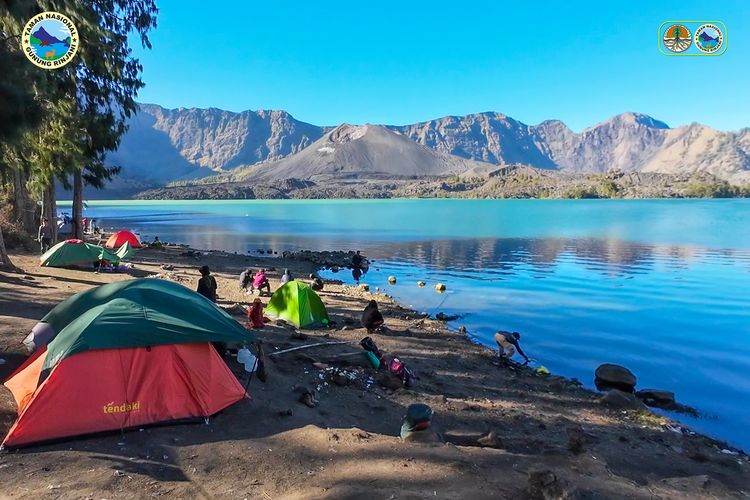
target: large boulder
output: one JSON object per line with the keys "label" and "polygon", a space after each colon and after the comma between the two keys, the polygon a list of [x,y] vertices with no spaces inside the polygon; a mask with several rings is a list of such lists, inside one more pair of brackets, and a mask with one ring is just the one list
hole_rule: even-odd
{"label": "large boulder", "polygon": [[668,409],[675,407],[676,403],[675,395],[673,392],[656,389],[644,389],[636,391],[635,395],[644,402],[648,406],[663,408]]}
{"label": "large boulder", "polygon": [[600,390],[617,389],[626,392],[633,392],[637,382],[636,376],[628,369],[619,365],[606,363],[599,366],[595,372],[595,386]]}
{"label": "large boulder", "polygon": [[601,404],[610,408],[617,409],[647,411],[648,409],[644,403],[633,394],[621,391],[616,389],[611,389],[600,400]]}

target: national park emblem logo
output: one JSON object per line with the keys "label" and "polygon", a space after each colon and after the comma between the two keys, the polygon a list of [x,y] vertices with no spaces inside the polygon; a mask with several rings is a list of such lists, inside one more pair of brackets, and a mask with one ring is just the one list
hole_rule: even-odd
{"label": "national park emblem logo", "polygon": [[710,24],[704,24],[696,30],[694,38],[696,46],[702,53],[714,53],[721,49],[724,42],[724,36],[721,30],[716,25]]}
{"label": "national park emblem logo", "polygon": [[664,46],[669,50],[675,53],[681,53],[688,49],[692,43],[691,31],[683,25],[679,24],[675,24],[668,27],[664,33],[663,38]]}
{"label": "national park emblem logo", "polygon": [[63,67],[70,62],[77,52],[79,44],[78,31],[72,21],[62,14],[55,12],[44,12],[33,17],[25,26],[21,35],[22,50],[28,59],[38,67],[46,69],[55,69]]}

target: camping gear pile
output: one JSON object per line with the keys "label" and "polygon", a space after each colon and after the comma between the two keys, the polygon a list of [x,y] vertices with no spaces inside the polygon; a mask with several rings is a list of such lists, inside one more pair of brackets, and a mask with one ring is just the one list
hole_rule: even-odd
{"label": "camping gear pile", "polygon": [[55,307],[34,327],[24,343],[32,354],[5,382],[18,405],[18,418],[1,444],[12,447],[77,435],[128,428],[167,421],[208,417],[246,397],[246,392],[213,347],[211,342],[251,342],[255,338],[230,316],[210,301],[181,285],[164,280],[136,279],[106,284],[75,295]]}
{"label": "camping gear pile", "polygon": [[417,379],[415,372],[407,367],[406,364],[397,357],[386,357],[377,346],[369,335],[361,340],[360,344],[366,352],[365,355],[372,366],[376,369],[384,368],[390,374],[400,380],[402,385],[406,387],[412,387]]}
{"label": "camping gear pile", "polygon": [[432,423],[433,411],[430,406],[420,403],[410,405],[407,409],[407,412],[403,420],[400,432],[401,439],[405,438],[411,433],[425,431],[429,429]]}

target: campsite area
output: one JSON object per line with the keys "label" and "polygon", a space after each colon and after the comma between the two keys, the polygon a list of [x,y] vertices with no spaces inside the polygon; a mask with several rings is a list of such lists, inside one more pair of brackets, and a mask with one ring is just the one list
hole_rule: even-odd
{"label": "campsite area", "polygon": [[[264,341],[266,353],[321,342],[347,341],[268,357],[268,381],[250,380],[250,396],[203,423],[153,426],[69,439],[0,453],[0,498],[24,498],[387,498],[746,498],[750,493],[750,465],[747,456],[710,439],[695,435],[650,412],[614,410],[601,405],[598,395],[565,378],[538,374],[519,365],[498,363],[496,353],[381,295],[328,282],[319,294],[332,321],[328,329],[302,330],[272,322],[254,333]],[[286,259],[251,257],[211,252],[197,258],[176,247],[142,250],[133,258],[134,268],[127,273],[101,273],[39,266],[36,254],[12,255],[23,273],[0,273],[0,377],[4,379],[26,359],[21,342],[47,311],[73,294],[107,282],[156,275],[195,289],[200,265],[209,265],[218,282],[219,305],[233,311],[235,303],[248,307],[253,297],[240,292],[237,278],[242,269],[266,267],[274,291],[284,267],[303,280],[316,269],[312,263]],[[371,335],[381,350],[400,356],[420,377],[412,388],[384,387],[378,373],[366,364],[359,341],[367,335],[358,320],[369,299],[377,299],[388,330]],[[442,443],[402,442],[398,434],[407,405],[426,402],[435,412],[433,427]],[[4,436],[16,418],[15,404],[8,390],[0,387],[0,435]],[[299,401],[303,389],[315,390],[319,405],[310,408]],[[229,356],[227,363],[243,385],[247,379],[242,366]]]}

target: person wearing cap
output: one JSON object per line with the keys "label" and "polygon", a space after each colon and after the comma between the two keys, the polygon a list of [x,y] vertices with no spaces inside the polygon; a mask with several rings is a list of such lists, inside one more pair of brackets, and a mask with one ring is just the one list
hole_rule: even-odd
{"label": "person wearing cap", "polygon": [[39,227],[38,232],[38,240],[40,244],[41,255],[47,252],[51,246],[53,241],[53,234],[52,227],[48,223],[48,218],[43,218]]}
{"label": "person wearing cap", "polygon": [[209,266],[205,265],[199,269],[201,276],[198,282],[197,292],[213,302],[216,302],[217,298],[217,284],[215,278],[210,273]]}
{"label": "person wearing cap", "polygon": [[503,358],[509,359],[514,355],[516,351],[524,358],[527,363],[530,361],[520,346],[519,342],[520,338],[520,333],[516,332],[509,332],[497,331],[494,337],[499,349],[499,355]]}

